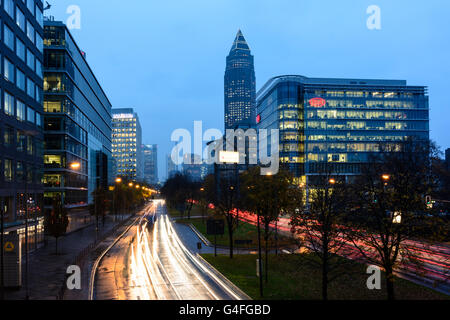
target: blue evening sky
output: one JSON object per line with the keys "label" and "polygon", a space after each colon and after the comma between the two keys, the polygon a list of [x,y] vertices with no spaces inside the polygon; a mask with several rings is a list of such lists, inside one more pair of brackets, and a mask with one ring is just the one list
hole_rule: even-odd
{"label": "blue evening sky", "polygon": [[[45,13],[65,22],[69,16],[66,12],[68,5],[78,5],[81,10],[81,30],[71,30],[81,49],[87,52],[87,59],[114,107],[133,107],[139,114],[143,130],[143,143],[159,145],[159,176],[164,179],[166,171],[165,157],[171,149],[170,135],[174,129],[183,128],[193,131],[193,120],[202,120],[204,128],[223,128],[223,80],[226,58],[238,29],[242,30],[254,54],[258,90],[271,77],[283,74],[298,74],[315,77],[403,79],[412,85],[429,85],[431,113],[431,137],[444,149],[450,147],[450,89],[449,85],[450,67],[450,1],[446,0],[259,0],[93,0],[49,0],[53,7]],[[368,30],[366,10],[370,4],[381,7],[381,30]]]}

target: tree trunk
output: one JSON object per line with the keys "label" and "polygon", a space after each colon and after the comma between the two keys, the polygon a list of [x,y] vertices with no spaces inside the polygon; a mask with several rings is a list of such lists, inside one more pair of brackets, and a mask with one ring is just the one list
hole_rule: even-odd
{"label": "tree trunk", "polygon": [[388,300],[391,301],[395,300],[394,282],[394,278],[393,271],[391,267],[387,267],[389,268],[386,268],[386,283]]}
{"label": "tree trunk", "polygon": [[230,259],[233,259],[233,250],[234,252],[233,243],[233,236],[232,223],[228,222],[228,231],[229,235],[230,249]]}
{"label": "tree trunk", "polygon": [[328,254],[324,252],[324,256],[322,268],[322,296],[324,301],[327,301],[328,299]]}
{"label": "tree trunk", "polygon": [[278,255],[278,221],[276,221],[275,228],[275,253],[277,257]]}
{"label": "tree trunk", "polygon": [[323,260],[322,261],[322,296],[324,301],[328,301],[328,279],[329,257],[328,237],[328,233],[326,231],[323,236],[322,247]]}
{"label": "tree trunk", "polygon": [[268,246],[269,236],[269,225],[267,222],[265,225],[265,233],[264,237],[265,243],[265,279],[266,285],[268,282],[268,266],[269,250]]}

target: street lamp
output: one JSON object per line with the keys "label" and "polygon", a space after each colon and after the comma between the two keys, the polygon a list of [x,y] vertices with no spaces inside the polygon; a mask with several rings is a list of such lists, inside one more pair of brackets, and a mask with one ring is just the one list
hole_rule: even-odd
{"label": "street lamp", "polygon": [[383,174],[381,177],[384,182],[385,187],[386,186],[388,185],[388,181],[390,180],[390,175],[386,174]]}
{"label": "street lamp", "polygon": [[72,162],[74,163],[70,163],[70,168],[73,170],[79,170],[81,168],[81,164],[78,162]]}
{"label": "street lamp", "polygon": [[401,224],[402,220],[402,214],[399,212],[394,212],[393,217],[393,223],[396,224]]}
{"label": "street lamp", "polygon": [[122,181],[122,179],[120,178],[118,178],[114,181],[117,183],[121,183]]}
{"label": "street lamp", "polygon": [[332,185],[336,184],[336,180],[332,178],[332,179],[329,180],[329,183]]}

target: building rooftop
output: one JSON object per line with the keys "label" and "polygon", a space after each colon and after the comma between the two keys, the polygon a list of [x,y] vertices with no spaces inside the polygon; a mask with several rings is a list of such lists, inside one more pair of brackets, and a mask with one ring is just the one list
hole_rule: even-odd
{"label": "building rooftop", "polygon": [[[306,85],[337,86],[343,86],[347,87],[351,86],[364,87],[407,87],[407,80],[393,80],[371,79],[356,79],[334,78],[311,78],[300,75],[283,75],[272,78],[258,91],[257,95],[257,99],[261,98],[269,91],[279,83],[288,81],[300,83]],[[407,88],[417,88],[422,90],[427,87],[420,86],[416,87],[410,86]]]}
{"label": "building rooftop", "polygon": [[238,32],[234,41],[232,47],[230,51],[230,54],[234,52],[235,51],[241,50],[244,51],[250,51],[250,49],[248,43],[247,43],[245,38],[242,33],[241,30],[238,30]]}

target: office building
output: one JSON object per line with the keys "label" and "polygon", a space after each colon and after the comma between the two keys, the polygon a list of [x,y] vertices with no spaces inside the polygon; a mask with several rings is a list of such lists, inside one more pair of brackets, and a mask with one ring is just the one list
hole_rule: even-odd
{"label": "office building", "polygon": [[250,49],[241,31],[239,30],[229,54],[226,60],[226,70],[224,80],[225,112],[225,129],[234,129],[235,127],[243,125],[248,126],[253,126],[255,121],[256,95],[256,81],[254,65],[254,58],[251,54]]}
{"label": "office building", "polygon": [[89,65],[84,52],[80,50],[75,40],[64,23],[56,21],[51,17],[44,21],[44,120],[45,142],[44,165],[45,203],[47,211],[51,211],[54,198],[60,198],[71,214],[86,212],[88,206],[93,203],[93,192],[98,188],[106,188],[112,178],[111,163],[111,104]]}
{"label": "office building", "polygon": [[429,139],[429,100],[426,86],[408,86],[406,81],[386,80],[335,79],[309,78],[302,76],[282,76],[271,79],[257,94],[257,129],[280,129],[280,164],[290,169],[298,179],[299,184],[309,184],[313,178],[326,172],[349,177],[360,174],[362,165],[368,161],[370,155],[386,147],[394,151],[399,149],[399,143],[410,137]]}
{"label": "office building", "polygon": [[112,127],[113,131],[112,139],[113,157],[116,163],[116,175],[140,182],[144,180],[143,167],[142,138],[142,131],[138,115],[134,111],[132,108],[119,108],[117,109],[113,109],[113,120]]}
{"label": "office building", "polygon": [[208,164],[204,161],[203,161],[201,156],[194,154],[185,154],[183,157],[182,172],[192,180],[196,182],[201,181],[207,176],[213,172],[213,166]]}
{"label": "office building", "polygon": [[143,152],[144,170],[144,180],[147,184],[154,185],[158,184],[159,180],[158,177],[158,145],[143,145],[142,148]]}
{"label": "office building", "polygon": [[445,161],[447,168],[447,170],[450,170],[450,148],[448,148],[447,150],[446,148],[445,155]]}
{"label": "office building", "polygon": [[42,220],[43,196],[44,190],[41,182],[43,170],[43,108],[42,104],[43,62],[43,3],[39,0],[26,1],[22,0],[3,0],[0,4],[0,131],[0,208],[4,214],[5,229],[7,233],[16,231],[24,239],[24,228],[26,216],[28,216],[30,223],[29,243],[31,248],[43,239],[43,224]]}
{"label": "office building", "polygon": [[172,160],[172,157],[169,153],[166,158],[166,167],[167,173],[166,171],[167,179],[169,179],[175,176],[179,171],[178,165]]}

